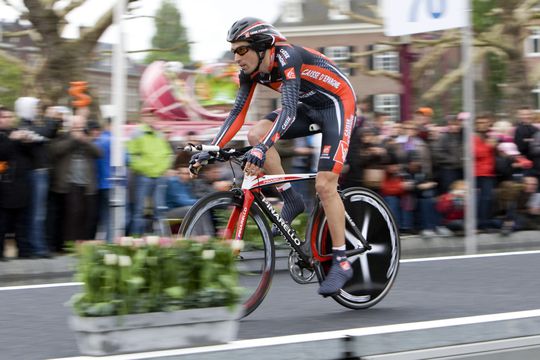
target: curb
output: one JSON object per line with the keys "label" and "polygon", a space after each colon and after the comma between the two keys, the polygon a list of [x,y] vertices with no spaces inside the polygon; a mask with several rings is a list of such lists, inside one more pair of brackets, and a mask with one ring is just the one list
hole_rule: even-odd
{"label": "curb", "polygon": [[[0,285],[12,283],[32,281],[47,281],[64,279],[66,280],[73,279],[77,259],[69,254],[49,259],[16,259],[0,263]],[[435,237],[427,239],[417,236],[401,236],[401,258],[405,259],[461,255],[465,254],[465,237]],[[477,236],[477,254],[534,250],[540,249],[540,231],[520,231],[505,237],[497,233],[489,234],[481,234]],[[276,258],[275,271],[288,271],[288,258],[289,250],[287,245],[281,245],[276,248]]]}

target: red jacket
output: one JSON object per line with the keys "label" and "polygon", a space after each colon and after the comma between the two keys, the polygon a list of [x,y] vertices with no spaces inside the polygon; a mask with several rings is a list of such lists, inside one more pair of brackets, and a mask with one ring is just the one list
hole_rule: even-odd
{"label": "red jacket", "polygon": [[454,201],[454,195],[451,193],[447,193],[440,196],[436,204],[436,208],[438,212],[442,215],[443,219],[443,223],[445,224],[453,220],[458,220],[464,218],[464,208],[463,204],[457,205]]}
{"label": "red jacket", "polygon": [[398,176],[390,176],[387,174],[381,185],[380,191],[383,196],[401,196],[405,191],[402,178]]}
{"label": "red jacket", "polygon": [[490,177],[495,176],[495,147],[481,138],[475,134],[474,139],[475,168],[475,176]]}

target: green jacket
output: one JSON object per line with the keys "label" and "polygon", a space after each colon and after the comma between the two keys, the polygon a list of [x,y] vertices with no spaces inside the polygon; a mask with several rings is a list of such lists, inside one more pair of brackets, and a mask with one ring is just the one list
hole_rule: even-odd
{"label": "green jacket", "polygon": [[161,177],[171,167],[173,156],[173,152],[171,146],[161,133],[153,129],[147,125],[143,125],[136,130],[131,140],[127,141],[127,148],[129,156],[129,168],[138,174],[154,178]]}

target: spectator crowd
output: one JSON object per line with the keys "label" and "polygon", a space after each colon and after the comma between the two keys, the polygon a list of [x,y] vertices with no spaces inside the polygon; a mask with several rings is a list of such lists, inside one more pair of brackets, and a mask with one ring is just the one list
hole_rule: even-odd
{"label": "spectator crowd", "polygon": [[479,232],[498,232],[505,235],[517,230],[538,229],[540,225],[540,196],[538,182],[540,174],[540,124],[536,124],[536,115],[530,108],[524,107],[517,111],[516,120],[498,119],[489,114],[481,114],[470,120],[467,113],[446,117],[441,124],[434,121],[432,108],[419,108],[412,119],[404,122],[392,122],[387,114],[363,112],[359,115],[351,140],[346,169],[342,175],[342,186],[365,186],[379,193],[384,199],[394,215],[402,233],[419,233],[425,237],[451,235],[455,232],[463,232],[464,222],[465,196],[468,184],[464,180],[464,149],[463,122],[474,121],[473,153],[469,155],[474,158],[474,174],[476,185],[477,213],[477,228]]}
{"label": "spectator crowd", "polygon": [[[18,258],[46,258],[63,253],[70,241],[100,239],[112,241],[112,227],[109,214],[113,185],[111,181],[111,135],[108,122],[99,123],[84,109],[78,109],[73,115],[56,106],[48,106],[33,98],[23,98],[25,111],[15,111],[6,107],[0,107],[0,261],[6,261],[4,241],[7,234],[12,234],[16,245]],[[443,121],[435,121],[431,108],[419,108],[410,121],[392,122],[388,114],[372,112],[361,106],[340,183],[342,187],[363,186],[378,192],[385,200],[395,217],[402,233],[420,233],[423,237],[446,236],[463,231],[466,185],[463,174],[463,122],[471,120],[466,113],[446,117]],[[540,132],[531,109],[524,107],[517,112],[515,119],[497,119],[486,113],[473,118],[475,128],[474,145],[478,231],[497,231],[504,235],[516,230],[537,229],[540,224]],[[166,233],[171,230],[165,219],[181,219],[197,199],[209,193],[230,188],[233,170],[236,178],[241,177],[241,170],[218,165],[208,166],[197,179],[190,179],[187,167],[191,154],[175,151],[178,144],[172,141],[167,130],[158,127],[159,122],[153,107],[141,110],[140,124],[130,132],[126,145],[126,159],[128,171],[126,210],[126,235],[139,235],[153,232]],[[298,173],[315,171],[320,147],[317,136],[309,138],[279,141],[276,145],[287,172]],[[305,198],[308,212],[313,206],[315,192],[308,184],[292,183]],[[186,142],[194,142],[189,133]]]}

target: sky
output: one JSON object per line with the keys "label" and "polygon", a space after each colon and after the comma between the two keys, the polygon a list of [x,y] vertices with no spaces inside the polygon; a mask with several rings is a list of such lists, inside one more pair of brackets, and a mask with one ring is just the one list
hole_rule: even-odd
{"label": "sky", "polygon": [[[270,22],[274,21],[278,15],[284,0],[175,0],[182,17],[182,22],[188,33],[188,37],[191,42],[191,54],[192,60],[210,62],[219,58],[222,53],[230,48],[226,40],[226,35],[229,28],[236,20],[246,16],[257,17]],[[153,18],[136,18],[125,22],[125,32],[126,50],[131,51],[147,49],[151,46],[151,39],[155,31]],[[68,19],[74,25],[92,25],[107,8],[104,3],[111,7],[112,2],[106,2],[102,0],[87,0],[85,5],[71,13]],[[133,13],[140,16],[152,16],[162,3],[157,0],[140,0],[139,4]],[[0,20],[12,20],[17,17],[17,13],[0,4]],[[107,42],[114,43],[117,37],[112,26],[104,35],[101,40]],[[67,28],[65,36],[70,37],[77,36],[77,26]],[[13,3],[21,5],[22,0],[9,0]],[[145,55],[132,55],[138,58]],[[59,0],[61,5],[63,0]]]}

